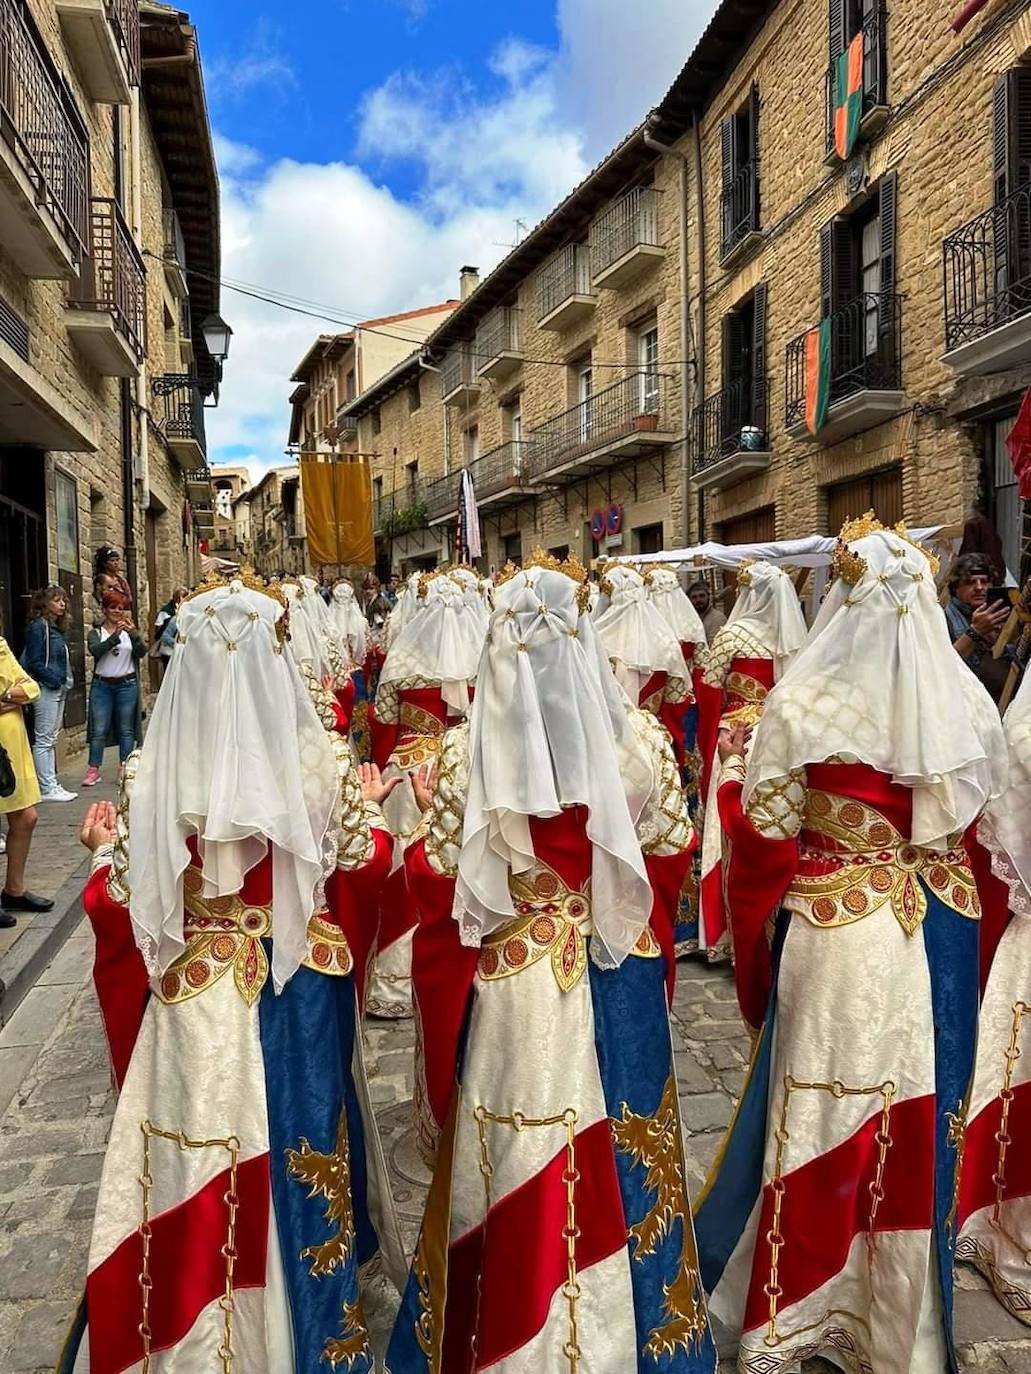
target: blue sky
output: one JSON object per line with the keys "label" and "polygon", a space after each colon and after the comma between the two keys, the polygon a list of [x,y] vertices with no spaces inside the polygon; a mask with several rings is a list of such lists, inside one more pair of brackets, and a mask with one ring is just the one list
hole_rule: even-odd
{"label": "blue sky", "polygon": [[[524,0],[507,5],[455,0],[197,0],[188,8],[199,35],[222,180],[223,275],[334,307],[349,319],[401,311],[456,295],[458,267],[469,261],[488,271],[514,240],[516,219],[533,225],[655,104],[685,60],[713,6],[705,0],[649,0],[632,8],[625,0]],[[223,291],[222,312],[235,331],[220,407],[209,414],[209,444],[214,461],[248,462],[253,474],[284,460],[291,372],[316,335],[334,327]]]}

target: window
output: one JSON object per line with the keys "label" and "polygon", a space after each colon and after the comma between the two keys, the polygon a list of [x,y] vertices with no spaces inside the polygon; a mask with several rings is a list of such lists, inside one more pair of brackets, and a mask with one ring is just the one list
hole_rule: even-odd
{"label": "window", "polygon": [[522,535],[517,531],[502,537],[502,555],[505,562],[511,562],[517,565],[521,564],[522,556]]}
{"label": "window", "polygon": [[75,480],[60,470],[55,470],[55,485],[57,564],[60,570],[78,574],[80,568],[77,499],[77,488]]}
{"label": "window", "polygon": [[514,401],[501,407],[502,435],[505,441],[518,442],[522,437],[521,400],[517,399]]}
{"label": "window", "polygon": [[232,488],[228,482],[218,482],[215,489],[215,507],[217,515],[224,520],[230,520],[232,516]]}
{"label": "window", "polygon": [[656,324],[650,323],[637,331],[637,364],[641,374],[641,412],[645,414],[656,413],[658,409],[659,396],[658,369],[658,329]]}
{"label": "window", "polygon": [[897,174],[893,172],[882,177],[876,191],[855,213],[830,220],[821,230],[821,315],[832,320],[831,401],[863,386],[898,387],[901,322],[895,287]]}
{"label": "window", "polygon": [[757,85],[753,83],[747,102],[737,111],[723,118],[721,129],[721,256],[727,257],[759,227],[758,136],[759,94]]}
{"label": "window", "polygon": [[991,423],[990,436],[991,487],[990,508],[992,520],[1001,540],[1007,569],[1019,571],[1021,562],[1021,508],[1016,477],[1006,442],[1015,420],[1015,414]]}
{"label": "window", "polygon": [[593,371],[592,365],[589,361],[579,365],[576,372],[576,385],[577,403],[579,407],[579,430],[581,442],[586,442],[590,437],[592,430],[592,417]]}
{"label": "window", "polygon": [[746,427],[758,428],[765,435],[767,427],[767,387],[765,353],[766,341],[767,285],[761,281],[750,296],[722,318],[721,329],[722,377],[722,398],[719,421],[721,443],[731,441],[734,449],[740,446],[740,431]]}
{"label": "window", "polygon": [[827,151],[834,148],[834,113],[833,106],[836,62],[857,35],[862,34],[863,59],[862,64],[862,94],[861,117],[869,116],[873,111],[887,106],[887,12],[885,0],[829,0],[829,66],[827,76]]}
{"label": "window", "polygon": [[827,514],[827,530],[832,535],[837,534],[846,521],[857,518],[871,510],[884,525],[890,528],[903,519],[901,468],[894,467],[886,470],[826,488]]}
{"label": "window", "polygon": [[421,406],[421,399],[419,383],[417,381],[408,387],[408,410],[410,414],[419,410]]}
{"label": "window", "polygon": [[345,383],[345,395],[348,402],[354,400],[357,394],[356,389],[355,373],[353,369],[346,374]]}
{"label": "window", "polygon": [[662,552],[663,546],[663,527],[662,522],[636,528],[632,531],[635,554],[649,554]]}
{"label": "window", "polygon": [[379,407],[374,407],[370,413],[371,434],[376,435],[381,434],[382,422],[381,412]]}
{"label": "window", "polygon": [[[1018,67],[1004,73],[996,81],[993,91],[993,184],[994,204],[1001,205],[1010,202],[1010,209],[1004,214],[997,215],[991,231],[995,258],[994,285],[997,296],[996,314],[999,323],[1027,312],[1031,307],[1031,215],[1028,210],[1027,189],[1031,179],[1031,67]],[[1009,200],[1020,188],[1024,188],[1021,200],[1014,203]]]}
{"label": "window", "polygon": [[480,454],[479,435],[479,429],[475,424],[464,431],[464,453],[466,466],[476,461]]}
{"label": "window", "polygon": [[409,498],[414,501],[417,492],[418,484],[418,459],[405,464],[406,482],[406,487]]}

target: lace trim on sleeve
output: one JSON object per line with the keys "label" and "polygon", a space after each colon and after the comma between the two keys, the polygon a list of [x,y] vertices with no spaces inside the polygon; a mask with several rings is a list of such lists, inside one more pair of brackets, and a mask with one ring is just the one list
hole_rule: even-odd
{"label": "lace trim on sleeve", "polygon": [[638,837],[645,854],[668,855],[682,852],[691,842],[693,829],[669,734],[661,724],[647,712],[635,708],[631,713],[632,726],[650,751],[654,778],[653,789],[638,820]]}
{"label": "lace trim on sleeve", "polygon": [[129,852],[129,804],[139,765],[141,750],[134,750],[125,762],[116,805],[116,836],[111,856],[111,869],[107,884],[109,896],[116,902],[127,907],[131,901],[128,880]]}
{"label": "lace trim on sleeve", "polygon": [[994,833],[990,820],[983,816],[977,828],[977,837],[989,854],[992,874],[1007,886],[1009,894],[1009,908],[1014,914],[1024,917],[1031,917],[1031,896],[1005,849],[1000,845]]}
{"label": "lace trim on sleeve", "polygon": [[801,831],[806,805],[807,793],[805,769],[791,769],[787,776],[767,780],[758,784],[749,799],[747,806],[748,819],[759,833],[770,839],[794,839]]}
{"label": "lace trim on sleeve", "polygon": [[425,852],[430,867],[443,876],[456,877],[461,847],[469,772],[469,729],[467,721],[445,732],[440,754],[436,782],[427,821]]}

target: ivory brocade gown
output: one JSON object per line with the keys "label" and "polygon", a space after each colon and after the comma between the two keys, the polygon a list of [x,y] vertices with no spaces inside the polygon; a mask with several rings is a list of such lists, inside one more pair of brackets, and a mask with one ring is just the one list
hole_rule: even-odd
{"label": "ivory brocade gown", "polygon": [[653,921],[619,969],[600,970],[591,959],[591,850],[582,806],[530,823],[535,865],[509,881],[516,917],[474,949],[462,945],[451,913],[467,776],[467,726],[449,732],[442,753],[436,796],[425,828],[405,854],[411,885],[420,903],[414,955],[415,998],[424,1024],[424,1105],[437,1157],[424,1222],[387,1357],[389,1374],[516,1374],[653,1371],[693,1374],[715,1370],[716,1358],[699,1281],[682,1149],[678,1099],[666,1000],[666,978],[672,964],[672,918],[686,865],[690,828],[669,739],[654,723],[642,722],[662,763],[657,791],[643,818],[642,841],[655,894]]}
{"label": "ivory brocade gown", "polygon": [[[382,1270],[400,1282],[405,1267],[385,1166],[370,1107],[362,1058],[352,945],[368,942],[361,929],[375,920],[377,897],[391,860],[391,839],[383,828],[352,826],[349,858],[327,880],[326,907],[309,922],[307,959],[277,996],[271,982],[272,857],[266,854],[234,897],[206,898],[195,843],[184,879],[186,949],[160,979],[150,984],[132,933],[124,881],[127,863],[125,792],[114,856],[93,871],[83,901],[96,936],[95,980],[120,1092],[101,1179],[89,1259],[84,1310],[92,1374],[143,1370],[181,1374],[217,1369],[249,1374],[304,1374],[325,1366],[372,1374],[374,1363],[368,1336],[366,1300],[381,1301]],[[72,1338],[60,1369],[72,1370],[78,1338]]]}
{"label": "ivory brocade gown", "polygon": [[954,1374],[958,1369],[952,1331],[953,1260],[957,1231],[959,1142],[977,1035],[979,898],[964,836],[953,836],[945,853],[911,845],[912,792],[863,764],[826,761],[754,791],[746,816],[741,805],[743,769],[732,766],[719,787],[719,808],[730,845],[725,877],[741,1010],[759,1038],[737,1113],[695,1214],[702,1273],[713,1313],[741,1335],[741,1374],[784,1374],[816,1354],[851,1374]]}

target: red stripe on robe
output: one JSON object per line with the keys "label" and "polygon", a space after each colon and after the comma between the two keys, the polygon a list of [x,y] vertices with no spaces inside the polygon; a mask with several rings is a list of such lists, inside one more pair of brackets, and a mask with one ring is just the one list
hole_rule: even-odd
{"label": "red stripe on robe", "polygon": [[[784,1240],[778,1260],[779,1308],[781,1312],[811,1294],[842,1271],[856,1236],[868,1232],[871,1202],[870,1185],[875,1182],[879,1151],[875,1137],[881,1126],[880,1096],[871,1094],[871,1116],[849,1139],[786,1174],[779,1228]],[[875,1232],[930,1230],[933,1223],[935,1100],[931,1095],[900,1101],[891,1110],[889,1132],[892,1142],[886,1154],[882,1183],[884,1193],[873,1224]],[[770,1183],[764,1190],[743,1329],[755,1330],[769,1321],[769,1298],[764,1290],[771,1276],[769,1235],[773,1223],[774,1195]],[[828,1093],[823,1093],[828,1112],[838,1106]],[[787,1130],[793,1129],[790,1112]]]}
{"label": "red stripe on robe", "polygon": [[[567,1243],[562,1234],[567,1222],[566,1150],[564,1146],[542,1170],[518,1188],[498,1199],[487,1217],[485,1246],[482,1226],[453,1241],[449,1252],[442,1374],[468,1374],[485,1369],[528,1344],[545,1326],[552,1299],[567,1280]],[[580,1233],[575,1244],[578,1274],[627,1246],[627,1226],[617,1174],[609,1122],[607,1116],[575,1136],[575,1159],[580,1178],[575,1187],[575,1214]],[[471,1354],[474,1334],[476,1338],[476,1358]],[[492,1132],[511,1129],[494,1125]]]}
{"label": "red stripe on robe", "polygon": [[[226,1262],[221,1250],[227,1239],[228,1209],[225,1199],[231,1174],[227,1168],[187,1200],[151,1219],[149,1324],[152,1333],[151,1353],[172,1349],[186,1337],[202,1312],[225,1292]],[[139,1327],[142,1314],[140,1279],[143,1262],[143,1241],[138,1231],[130,1235],[87,1278],[87,1308],[89,1320],[91,1374],[118,1374],[143,1360],[144,1349]],[[234,1291],[265,1286],[270,1200],[269,1156],[264,1154],[242,1161],[237,1170],[238,1205],[235,1241]],[[151,1173],[160,1168],[155,1151],[178,1149],[172,1142],[152,1140]]]}
{"label": "red stripe on robe", "polygon": [[[968,1125],[965,1141],[958,1213],[958,1225],[962,1225],[973,1213],[994,1204],[996,1199],[995,1176],[998,1168],[1000,1148],[997,1138],[1002,1122],[1002,1100],[997,1096]],[[1007,1122],[1007,1133],[1010,1138],[1005,1160],[1004,1201],[1031,1195],[1031,1082],[1021,1082],[1014,1089]],[[1004,1059],[1000,1042],[998,1060],[1000,1090],[1003,1083]]]}

